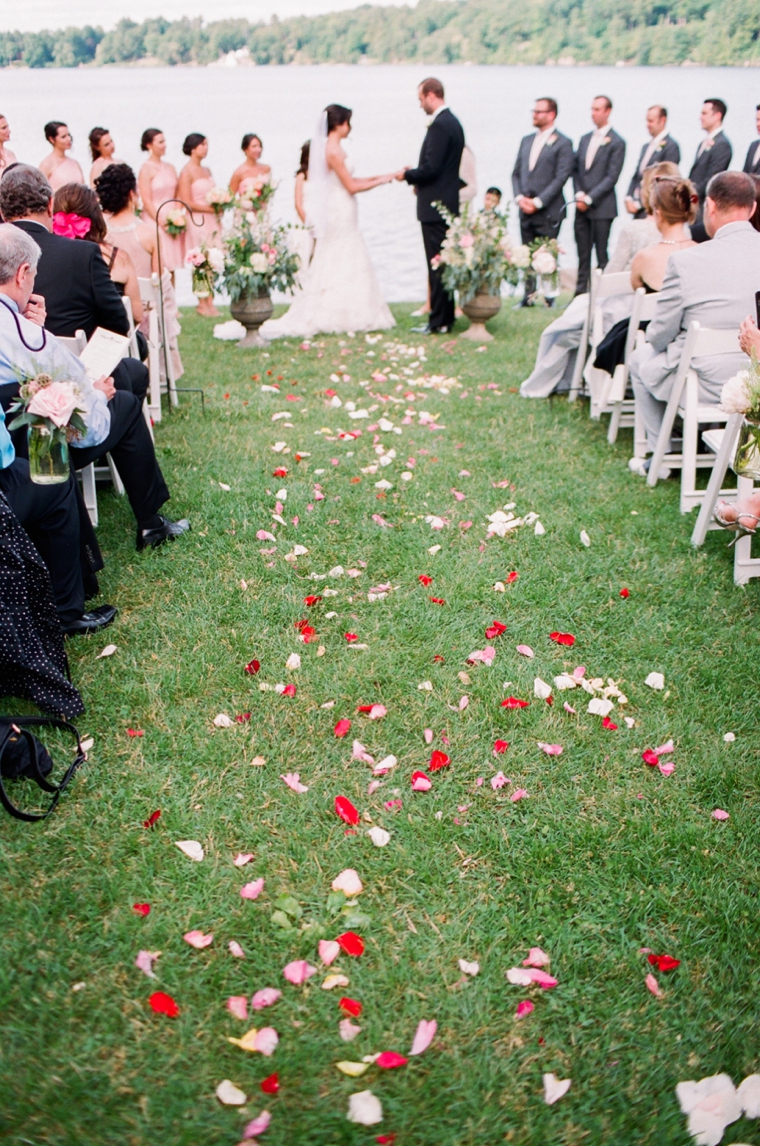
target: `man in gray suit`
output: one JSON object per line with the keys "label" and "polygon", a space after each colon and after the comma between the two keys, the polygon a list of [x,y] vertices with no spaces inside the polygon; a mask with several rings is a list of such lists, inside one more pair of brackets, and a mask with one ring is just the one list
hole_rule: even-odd
{"label": "man in gray suit", "polygon": [[[760,234],[749,221],[755,207],[755,186],[748,174],[731,171],[714,176],[706,191],[704,222],[710,241],[671,254],[654,316],[646,332],[646,343],[632,354],[630,374],[637,405],[643,418],[649,449],[654,451],[689,325],[696,320],[704,327],[737,330],[737,354],[718,358],[706,357],[695,361],[701,402],[718,404],[723,384],[747,363],[738,346],[738,328],[748,313],[753,313],[760,263]],[[648,471],[648,462],[631,458],[630,469],[643,475]]]}
{"label": "man in gray suit", "polygon": [[[573,148],[571,140],[555,129],[558,106],[553,98],[541,98],[536,101],[533,111],[533,124],[537,131],[522,139],[512,175],[513,194],[520,211],[521,242],[528,245],[539,237],[557,238],[565,209],[563,188],[573,171]],[[526,275],[523,306],[530,305],[530,297],[535,289],[535,276]]]}
{"label": "man in gray suit", "polygon": [[[745,173],[760,177],[760,141],[756,140],[749,147],[743,169]],[[756,106],[756,123],[758,135],[760,135],[760,105]]]}
{"label": "man in gray suit", "polygon": [[608,261],[608,242],[613,220],[618,214],[615,187],[624,163],[626,146],[624,141],[612,128],[609,121],[613,105],[607,96],[599,96],[593,100],[591,110],[594,131],[582,137],[575,157],[573,178],[575,191],[576,209],[574,229],[579,261],[576,295],[587,292],[589,288],[592,249],[596,249],[598,267],[604,269]]}
{"label": "man in gray suit", "polygon": [[[701,223],[707,186],[713,176],[728,169],[732,158],[732,147],[722,129],[723,121],[727,112],[727,105],[720,99],[712,98],[704,101],[700,117],[702,129],[707,133],[700,145],[688,177],[695,186],[699,199],[699,208],[694,226],[697,229]],[[703,241],[704,237],[700,234],[695,234],[696,241]]]}
{"label": "man in gray suit", "polygon": [[654,105],[648,109],[646,117],[647,128],[651,137],[649,142],[643,146],[636,169],[631,180],[625,202],[626,210],[636,219],[646,218],[646,212],[642,205],[640,193],[642,179],[646,168],[662,162],[680,163],[680,148],[677,142],[670,137],[667,131],[667,110],[660,105]]}

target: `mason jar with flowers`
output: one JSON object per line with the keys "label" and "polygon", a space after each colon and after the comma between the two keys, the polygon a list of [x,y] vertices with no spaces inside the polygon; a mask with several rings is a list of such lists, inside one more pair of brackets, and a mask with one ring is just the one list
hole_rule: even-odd
{"label": "mason jar with flowers", "polygon": [[558,295],[560,287],[559,278],[559,258],[560,250],[557,240],[538,237],[529,245],[530,257],[530,265],[537,277],[536,294],[550,305]]}
{"label": "mason jar with flowers", "polygon": [[756,356],[753,352],[750,363],[750,369],[740,371],[723,385],[720,405],[725,414],[743,414],[743,422],[740,429],[733,466],[736,474],[760,482],[760,366]]}
{"label": "mason jar with flowers", "polygon": [[224,266],[224,254],[222,250],[216,247],[208,247],[203,243],[200,247],[191,248],[185,255],[185,262],[191,267],[193,292],[199,300],[212,297],[217,276],[222,273]]}
{"label": "mason jar with flowers", "polygon": [[272,225],[266,213],[250,211],[239,217],[224,243],[224,264],[219,277],[231,300],[230,312],[246,329],[246,336],[238,343],[238,347],[246,349],[267,345],[258,333],[259,327],[274,313],[270,290],[290,291],[295,284],[300,264],[299,256],[288,248],[286,228]]}
{"label": "mason jar with flowers", "polygon": [[501,306],[501,286],[504,281],[516,286],[522,268],[530,263],[530,253],[527,247],[513,246],[507,233],[507,216],[496,211],[476,212],[467,202],[459,216],[453,216],[440,202],[434,205],[449,226],[440,254],[432,260],[433,269],[440,268],[443,285],[449,294],[458,293],[463,312],[471,319],[471,327],[459,336],[477,342],[491,341],[493,337],[486,329],[485,322],[497,314]]}
{"label": "mason jar with flowers", "polygon": [[24,425],[28,426],[28,440],[30,479],[37,484],[54,484],[68,481],[70,470],[68,446],[86,434],[86,404],[81,391],[75,382],[68,380],[54,380],[49,374],[39,373],[21,380],[19,399],[10,409],[9,413],[17,415],[7,428],[12,431]]}

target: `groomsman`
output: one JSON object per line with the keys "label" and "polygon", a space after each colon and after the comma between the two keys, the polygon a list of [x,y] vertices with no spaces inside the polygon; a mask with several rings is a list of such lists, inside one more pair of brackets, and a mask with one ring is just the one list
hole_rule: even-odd
{"label": "groomsman", "polygon": [[694,185],[699,197],[699,207],[694,227],[699,228],[702,223],[702,216],[707,185],[713,176],[728,169],[732,158],[732,147],[722,129],[723,121],[727,112],[727,106],[722,100],[712,98],[704,101],[701,112],[701,125],[706,134],[697,151],[696,156],[688,177]]}
{"label": "groomsman", "polygon": [[[760,141],[755,141],[750,145],[743,169],[744,172],[755,176],[760,176]],[[758,135],[760,135],[760,105],[757,105],[756,112],[756,122]]]}
{"label": "groomsman", "polygon": [[587,292],[589,288],[592,249],[596,249],[598,267],[604,269],[608,262],[608,242],[613,220],[618,214],[615,187],[624,163],[626,147],[625,141],[613,130],[609,122],[613,104],[607,96],[598,96],[592,101],[591,114],[594,130],[582,137],[575,157],[573,178],[575,193],[576,209],[574,229],[579,261],[576,295]]}
{"label": "groomsman", "polygon": [[[539,237],[557,238],[565,208],[563,189],[573,170],[573,146],[570,139],[555,129],[558,106],[553,98],[541,98],[536,101],[532,114],[535,132],[522,139],[512,175],[513,194],[518,207],[522,242],[527,245]],[[522,306],[530,305],[530,297],[535,289],[535,276],[526,275],[525,291]]]}
{"label": "groomsman", "polygon": [[646,123],[651,139],[642,148],[637,167],[631,180],[625,202],[626,210],[637,219],[646,217],[646,212],[641,203],[640,191],[643,175],[647,167],[664,162],[680,163],[680,148],[676,141],[671,138],[667,131],[667,110],[659,105],[654,105],[647,110]]}

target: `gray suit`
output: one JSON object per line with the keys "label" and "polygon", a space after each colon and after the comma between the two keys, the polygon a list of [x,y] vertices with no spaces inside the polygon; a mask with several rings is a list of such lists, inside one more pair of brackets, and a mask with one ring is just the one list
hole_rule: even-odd
{"label": "gray suit", "polygon": [[626,142],[611,128],[597,150],[590,167],[586,169],[586,156],[593,133],[589,133],[582,137],[575,157],[573,178],[574,190],[584,192],[593,202],[584,212],[576,208],[574,227],[579,262],[576,294],[584,293],[589,287],[592,249],[596,249],[598,267],[604,270],[608,261],[608,242],[613,220],[618,215],[615,186],[620,176],[625,157]]}
{"label": "gray suit", "polygon": [[[671,162],[677,165],[680,163],[680,148],[677,142],[667,134],[654,150],[644,170],[663,162]],[[641,201],[640,190],[643,177],[641,166],[649,144],[643,146],[632,178],[626,195],[640,205]],[[645,208],[641,207],[634,217],[638,219],[646,216]]]}
{"label": "gray suit", "polygon": [[743,172],[760,177],[760,140],[755,140],[749,147],[743,168]]}
{"label": "gray suit", "polygon": [[515,199],[523,196],[540,199],[543,205],[533,214],[520,213],[521,230],[526,222],[533,232],[529,237],[523,236],[524,243],[539,235],[548,235],[556,237],[563,215],[565,204],[563,189],[573,170],[573,148],[571,140],[555,130],[540,151],[532,171],[529,166],[531,148],[537,133],[522,138],[512,175],[512,185]]}
{"label": "gray suit", "polygon": [[695,186],[699,199],[699,207],[695,224],[701,224],[706,188],[711,178],[716,174],[726,170],[730,167],[732,156],[732,146],[722,129],[710,140],[705,140],[700,146],[705,148],[700,152],[699,147],[693,164],[689,173],[689,178]]}
{"label": "gray suit", "polygon": [[633,352],[631,363],[631,382],[646,426],[648,447],[654,449],[681,355],[682,346],[691,323],[696,320],[704,327],[737,330],[737,355],[695,360],[701,402],[718,403],[724,382],[740,369],[746,367],[746,358],[738,349],[738,328],[746,316],[754,312],[754,295],[759,283],[760,235],[749,222],[735,222],[722,226],[711,241],[674,253],[670,258],[654,316],[647,330],[647,344]]}

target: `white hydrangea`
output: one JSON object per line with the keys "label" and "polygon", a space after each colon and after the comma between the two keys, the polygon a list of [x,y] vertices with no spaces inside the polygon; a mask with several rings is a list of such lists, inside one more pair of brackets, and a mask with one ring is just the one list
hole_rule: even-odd
{"label": "white hydrangea", "polygon": [[751,401],[748,384],[751,378],[748,371],[742,370],[724,384],[722,390],[720,406],[723,411],[728,414],[744,414],[750,409]]}
{"label": "white hydrangea", "polygon": [[527,268],[530,264],[531,258],[529,249],[527,245],[521,244],[516,247],[513,252],[512,259],[513,265],[519,268]]}
{"label": "white hydrangea", "polygon": [[250,263],[254,272],[258,274],[265,274],[269,267],[267,256],[261,252],[255,252],[250,257]]}
{"label": "white hydrangea", "polygon": [[550,252],[543,249],[539,249],[534,256],[532,262],[532,266],[537,273],[543,275],[551,275],[557,270],[557,263],[555,258]]}

